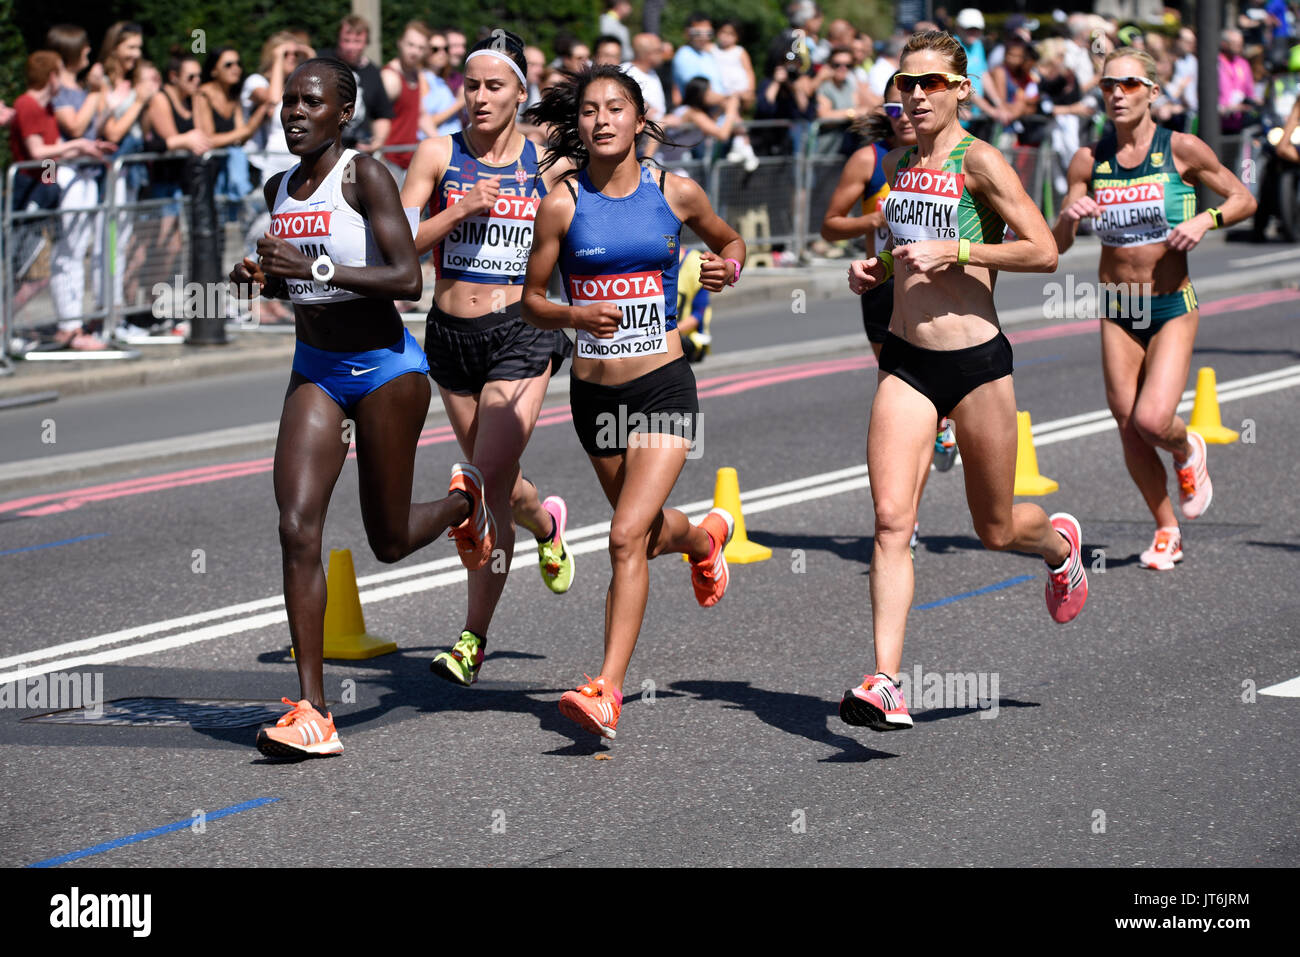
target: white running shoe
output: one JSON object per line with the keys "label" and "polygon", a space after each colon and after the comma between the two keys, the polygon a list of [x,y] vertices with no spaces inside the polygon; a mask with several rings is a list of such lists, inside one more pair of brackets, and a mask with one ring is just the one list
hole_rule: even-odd
{"label": "white running shoe", "polygon": [[1142,567],[1163,571],[1173,570],[1176,562],[1182,561],[1181,534],[1178,526],[1157,528],[1151,546],[1138,557]]}

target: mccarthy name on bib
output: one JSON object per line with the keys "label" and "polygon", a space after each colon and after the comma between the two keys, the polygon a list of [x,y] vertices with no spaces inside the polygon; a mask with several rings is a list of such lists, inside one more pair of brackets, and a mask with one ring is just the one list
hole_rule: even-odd
{"label": "mccarthy name on bib", "polygon": [[898,173],[896,181],[885,200],[885,217],[896,246],[920,241],[954,239],[959,238],[958,210],[964,187],[964,174],[910,167]]}
{"label": "mccarthy name on bib", "polygon": [[569,276],[569,295],[572,306],[583,306],[601,303],[614,303],[621,312],[620,323],[612,338],[599,338],[584,330],[577,330],[577,357],[582,358],[607,359],[641,355],[666,353],[667,349],[665,330],[665,302],[662,271],[594,276]]}

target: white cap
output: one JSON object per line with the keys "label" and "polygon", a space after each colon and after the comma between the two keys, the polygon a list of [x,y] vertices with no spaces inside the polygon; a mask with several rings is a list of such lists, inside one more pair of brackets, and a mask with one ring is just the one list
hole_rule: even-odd
{"label": "white cap", "polygon": [[978,9],[972,8],[964,8],[957,14],[956,23],[959,28],[965,30],[970,29],[985,30],[985,22],[982,14]]}

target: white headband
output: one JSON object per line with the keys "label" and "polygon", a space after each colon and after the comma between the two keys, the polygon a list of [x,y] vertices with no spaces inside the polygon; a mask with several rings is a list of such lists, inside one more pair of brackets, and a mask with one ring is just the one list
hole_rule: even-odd
{"label": "white headband", "polygon": [[466,65],[473,59],[478,56],[491,56],[499,59],[507,64],[512,70],[519,80],[522,86],[527,90],[528,84],[524,74],[512,58],[503,52],[491,49],[481,49],[473,52],[468,55],[465,61]]}

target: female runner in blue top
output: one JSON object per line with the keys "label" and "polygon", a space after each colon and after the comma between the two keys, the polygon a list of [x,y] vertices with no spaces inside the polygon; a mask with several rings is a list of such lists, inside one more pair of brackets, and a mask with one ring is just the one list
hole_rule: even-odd
{"label": "female runner in blue top", "polygon": [[[692,580],[698,602],[708,608],[722,598],[729,582],[723,550],[733,531],[734,519],[723,509],[714,509],[696,526],[680,511],[663,507],[687,458],[699,411],[695,380],[675,327],[676,285],[681,226],[686,223],[709,247],[700,267],[700,284],[714,293],[738,279],[745,255],[744,240],[713,211],[703,190],[692,180],[641,167],[635,152],[636,138],[644,132],[664,142],[663,130],[647,118],[640,86],[615,66],[594,66],[555,85],[527,115],[533,122],[550,126],[550,159],[569,158],[580,171],[542,200],[525,285],[523,317],[541,329],[578,329],[570,396],[574,426],[614,512],[608,539],[613,573],[606,600],[604,660],[596,678],[561,697],[560,711],[589,731],[614,738],[621,708],[622,688],[647,605],[649,559],[664,553],[686,553],[692,561]],[[570,306],[548,301],[547,283],[558,261]]]}
{"label": "female runner in blue top", "polygon": [[411,504],[415,451],[431,396],[424,354],[402,323],[392,300],[419,298],[422,282],[411,231],[392,176],[376,159],[342,148],[341,132],[351,118],[357,92],[353,71],[339,60],[318,57],[300,65],[287,81],[280,113],[290,151],[301,158],[296,168],[269,178],[264,190],[273,230],[258,242],[259,262],[247,258],[230,273],[233,283],[256,283],[264,296],[288,297],[294,302],[297,344],[275,452],[273,478],[279,516],[286,607],[301,687],[301,698],[274,728],[259,732],[258,749],[276,758],[333,755],[343,750],[324,699],[322,663],[326,583],[321,560],[322,530],[329,501],[349,450],[348,420],[354,421],[362,516],[371,548],[381,561],[394,563],[465,520],[477,502],[458,492],[434,503]]}
{"label": "female runner in blue top", "polygon": [[[538,541],[540,570],[546,586],[557,594],[569,590],[575,565],[563,542],[568,507],[558,495],[540,501],[536,487],[521,475],[520,458],[537,422],[549,380],[572,347],[559,331],[535,329],[520,318],[520,299],[537,206],[564,168],[540,172],[536,146],[515,128],[518,109],[527,99],[527,66],[521,38],[499,28],[473,48],[465,62],[464,96],[470,123],[463,131],[424,140],[418,147],[401,191],[404,207],[428,208],[431,216],[419,225],[415,246],[422,253],[433,249],[438,278],[426,328],[425,346],[435,381],[467,463],[454,466],[452,484],[487,499],[487,522],[469,522],[454,531],[462,560],[469,572],[468,608],[463,630],[451,651],[437,655],[430,666],[439,677],[467,686],[476,682],[484,655],[488,628],[502,593],[513,556],[516,523],[528,529]],[[486,564],[496,549],[501,561]]]}

